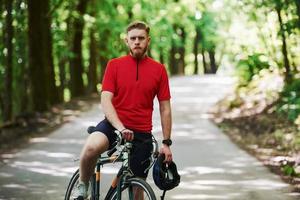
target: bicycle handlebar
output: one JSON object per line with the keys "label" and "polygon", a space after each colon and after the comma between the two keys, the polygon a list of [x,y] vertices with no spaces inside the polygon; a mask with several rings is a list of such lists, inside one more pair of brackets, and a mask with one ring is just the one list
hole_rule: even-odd
{"label": "bicycle handlebar", "polygon": [[113,155],[112,154],[116,152],[117,148],[117,147],[121,145],[123,139],[120,131],[116,130],[114,131],[117,135],[117,139],[112,146],[114,146],[114,148],[110,149],[107,153],[107,154],[109,157]]}
{"label": "bicycle handlebar", "polygon": [[[118,149],[117,147],[118,147],[122,144],[123,140],[121,132],[117,130],[113,131],[116,133],[117,137],[117,138],[113,145],[112,144],[113,148],[108,151],[107,154],[109,157],[113,155]],[[149,158],[151,163],[150,168],[152,164],[153,164],[153,162],[157,157],[159,153],[158,152],[158,144],[153,135],[152,137],[153,151],[151,157]],[[96,131],[96,127],[94,126],[90,126],[87,128],[87,132],[90,134]]]}

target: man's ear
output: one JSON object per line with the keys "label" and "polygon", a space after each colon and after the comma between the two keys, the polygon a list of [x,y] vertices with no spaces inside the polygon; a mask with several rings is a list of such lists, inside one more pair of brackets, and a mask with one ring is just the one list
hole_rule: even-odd
{"label": "man's ear", "polygon": [[124,39],[125,44],[128,46],[130,46],[128,44],[128,40],[126,36]]}

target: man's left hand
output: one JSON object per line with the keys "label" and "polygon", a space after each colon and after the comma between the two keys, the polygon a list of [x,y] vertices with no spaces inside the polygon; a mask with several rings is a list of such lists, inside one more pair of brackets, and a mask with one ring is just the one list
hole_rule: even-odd
{"label": "man's left hand", "polygon": [[160,154],[164,154],[165,156],[165,158],[164,162],[168,162],[168,163],[172,161],[173,160],[172,155],[172,153],[170,147],[164,144],[163,144],[160,150]]}

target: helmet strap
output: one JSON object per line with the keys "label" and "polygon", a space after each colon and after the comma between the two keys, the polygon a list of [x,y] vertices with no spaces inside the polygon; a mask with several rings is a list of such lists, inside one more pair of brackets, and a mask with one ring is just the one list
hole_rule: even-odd
{"label": "helmet strap", "polygon": [[164,200],[165,195],[166,191],[167,190],[164,190],[162,196],[161,195],[161,200]]}

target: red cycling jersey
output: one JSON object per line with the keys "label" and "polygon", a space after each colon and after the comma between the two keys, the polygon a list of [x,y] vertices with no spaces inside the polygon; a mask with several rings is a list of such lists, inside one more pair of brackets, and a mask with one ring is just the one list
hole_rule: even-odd
{"label": "red cycling jersey", "polygon": [[136,131],[147,132],[151,132],[152,128],[153,101],[156,95],[159,101],[168,100],[171,98],[170,93],[167,73],[165,67],[161,64],[146,56],[142,60],[137,60],[130,55],[129,55],[113,59],[108,62],[102,84],[102,91],[109,91],[114,94],[112,102],[120,119],[125,127]]}

